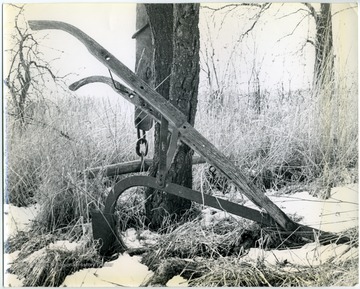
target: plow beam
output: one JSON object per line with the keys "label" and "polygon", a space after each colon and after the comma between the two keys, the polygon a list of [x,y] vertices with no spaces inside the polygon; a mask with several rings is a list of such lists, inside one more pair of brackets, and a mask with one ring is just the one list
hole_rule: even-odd
{"label": "plow beam", "polygon": [[[91,54],[99,61],[125,82],[135,93],[125,98],[130,99],[139,96],[144,102],[143,106],[140,102],[140,108],[156,119],[160,116],[164,117],[168,121],[170,129],[174,129],[179,131],[179,139],[195,151],[231,181],[249,199],[260,208],[264,209],[273,220],[284,230],[297,232],[304,231],[300,234],[309,231],[300,225],[293,221],[277,206],[258,188],[247,179],[229,159],[212,144],[193,127],[188,123],[185,115],[162,96],[154,90],[113,55],[93,39],[79,29],[67,23],[56,21],[37,20],[28,22],[31,29],[36,30],[45,30],[50,29],[61,30],[70,34],[82,42]],[[310,228],[312,232],[321,232]]]}

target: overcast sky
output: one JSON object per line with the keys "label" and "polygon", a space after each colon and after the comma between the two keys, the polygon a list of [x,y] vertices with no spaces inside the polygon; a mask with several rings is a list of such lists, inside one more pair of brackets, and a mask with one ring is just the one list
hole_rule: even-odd
{"label": "overcast sky", "polygon": [[[238,87],[246,86],[254,69],[258,71],[261,84],[265,88],[276,88],[281,84],[290,85],[292,89],[302,88],[310,82],[312,78],[314,48],[307,44],[304,49],[300,50],[307,37],[311,37],[314,33],[314,24],[311,18],[306,18],[290,37],[282,38],[294,30],[297,24],[304,14],[298,13],[288,17],[284,16],[297,10],[301,4],[273,4],[272,8],[264,16],[251,34],[238,43],[239,35],[250,27],[252,22],[247,20],[255,15],[253,11],[240,9],[230,14],[218,13],[213,18],[207,9],[201,9],[200,27],[202,52],[212,41],[216,54],[215,59],[219,75],[224,79],[233,79],[234,85]],[[133,70],[135,59],[135,42],[131,37],[135,30],[135,4],[131,3],[98,4],[94,3],[80,4],[63,3],[65,4],[27,4],[25,10],[25,19],[30,20],[56,20],[66,22],[76,26],[98,42]],[[88,53],[86,49],[80,42],[70,35],[62,31],[49,30],[37,32],[38,37],[48,36],[41,44],[49,60],[61,56],[61,58],[51,64],[59,74],[73,73],[68,79],[68,84],[81,78],[92,75],[108,75],[107,69]],[[351,73],[357,71],[357,11],[350,9],[335,15],[333,21],[336,61],[341,61],[344,68]],[[85,94],[112,95],[113,91],[105,85],[94,84],[82,89],[78,93]],[[5,40],[13,25],[14,8],[4,7],[4,32]],[[333,5],[333,13],[349,6],[347,4]],[[202,78],[204,84],[206,79]]]}

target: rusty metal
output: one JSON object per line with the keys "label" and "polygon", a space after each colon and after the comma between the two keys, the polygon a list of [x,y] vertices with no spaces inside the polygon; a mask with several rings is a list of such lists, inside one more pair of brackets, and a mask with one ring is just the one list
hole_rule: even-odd
{"label": "rusty metal", "polygon": [[[147,157],[148,151],[148,142],[146,138],[146,134],[144,130],[139,130],[141,129],[137,128],[137,133],[138,139],[136,143],[136,154],[142,158],[143,159],[146,155]],[[141,150],[141,145],[144,145],[144,150]],[[142,131],[142,135],[141,137],[140,131]]]}
{"label": "rusty metal", "polygon": [[[299,225],[295,231],[285,231],[278,228],[276,223],[269,214],[238,204],[216,197],[212,196],[172,183],[167,183],[163,188],[159,185],[156,178],[145,176],[133,176],[122,180],[116,184],[114,188],[109,194],[105,204],[105,208],[103,212],[94,212],[92,216],[93,234],[95,240],[99,240],[100,246],[100,254],[105,255],[112,254],[116,249],[121,252],[125,247],[120,236],[116,232],[116,223],[114,218],[115,208],[118,199],[123,192],[132,187],[140,186],[153,188],[180,197],[233,214],[256,222],[268,226],[277,227],[278,234],[297,234],[309,242],[313,239],[314,229],[307,226]],[[337,243],[344,243],[349,241],[349,237],[339,237],[331,233],[317,230],[317,239],[322,244],[327,244],[335,241]]]}
{"label": "rusty metal", "polygon": [[106,200],[104,212],[95,211],[92,216],[93,233],[94,239],[100,241],[100,253],[105,256],[114,250],[114,244],[119,247],[119,242],[121,245],[121,238],[116,232],[116,223],[114,218],[115,208],[118,199],[123,192],[130,188],[139,186],[148,187],[158,190],[190,200],[206,206],[208,206],[239,216],[267,225],[274,226],[275,222],[268,214],[219,198],[212,196],[172,183],[168,183],[163,187],[159,185],[156,178],[145,176],[132,176],[118,182],[110,192]]}

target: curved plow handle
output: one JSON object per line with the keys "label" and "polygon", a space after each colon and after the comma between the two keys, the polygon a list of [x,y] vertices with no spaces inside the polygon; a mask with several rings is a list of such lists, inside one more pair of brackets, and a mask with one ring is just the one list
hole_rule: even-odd
{"label": "curved plow handle", "polygon": [[[298,232],[305,227],[293,221],[258,188],[248,180],[228,158],[187,122],[187,118],[174,106],[136,75],[113,55],[93,39],[79,29],[69,24],[62,22],[41,20],[43,21],[30,21],[28,22],[31,29],[36,30],[55,29],[67,32],[75,37],[82,42],[91,54],[124,81],[130,87],[146,102],[150,109],[158,112],[169,122],[169,126],[179,130],[179,139],[203,157],[219,171],[224,175],[257,206],[264,209],[284,230]],[[322,231],[311,229],[315,232],[319,233]]]}

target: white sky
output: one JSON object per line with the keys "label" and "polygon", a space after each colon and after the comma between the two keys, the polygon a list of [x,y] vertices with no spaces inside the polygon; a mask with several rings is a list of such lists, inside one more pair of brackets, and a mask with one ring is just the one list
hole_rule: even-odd
{"label": "white sky", "polygon": [[[251,15],[252,11],[241,10],[226,17],[221,30],[219,24],[224,18],[224,14],[220,13],[214,18],[205,17],[206,10],[201,10],[200,29],[201,34],[202,50],[209,45],[208,38],[212,39],[216,54],[216,64],[220,77],[225,80],[231,79],[235,87],[247,86],[253,68],[259,72],[259,76],[262,87],[269,89],[278,87],[282,82],[285,86],[290,85],[292,89],[303,88],[312,79],[313,59],[314,49],[309,45],[301,52],[297,52],[308,35],[312,36],[314,24],[311,18],[305,19],[293,35],[279,42],[282,37],[291,32],[303,15],[299,14],[283,18],[281,16],[297,10],[301,4],[286,3],[279,11],[280,5],[275,3],[255,29],[241,44],[234,44],[239,37],[239,33],[245,30],[252,24],[246,21]],[[113,54],[121,61],[133,70],[135,59],[135,41],[131,37],[135,30],[135,3],[115,3],[111,4],[81,3],[76,4],[65,3],[61,4],[27,4],[25,12],[26,20],[56,20],[70,23],[85,32]],[[62,31],[49,30],[37,32],[38,37],[48,35],[46,40],[41,42],[41,46],[54,48],[51,50],[43,48],[49,60],[59,56],[58,50],[64,51],[59,60],[55,61],[52,65],[58,73],[63,75],[73,73],[67,80],[68,84],[87,76],[94,75],[108,75],[107,69],[88,53],[86,49],[80,42],[70,35]],[[346,73],[352,73],[357,71],[357,10],[352,9],[345,11],[334,16],[333,23],[335,47],[339,48],[335,52],[337,61],[341,61]],[[114,95],[112,89],[104,85],[93,84],[80,89],[77,93],[94,95]],[[6,36],[13,24],[13,8],[4,6],[4,35],[6,48]],[[346,8],[347,4],[333,5],[333,12]],[[230,68],[226,73],[225,68],[228,63]]]}
{"label": "white sky", "polygon": [[[68,3],[64,4],[27,4],[25,10],[25,18],[28,20],[54,20],[66,22],[77,27],[93,38],[104,47],[130,68],[134,67],[135,59],[134,53],[135,47],[135,41],[130,38],[135,30],[135,4],[75,4]],[[68,78],[69,86],[72,82],[87,76],[96,75],[109,75],[107,69],[95,59],[79,41],[69,34],[61,31],[51,30],[35,32],[41,37],[48,34],[47,40],[40,42],[41,46],[54,48],[56,50],[51,50],[45,49],[47,59],[53,59],[61,55],[60,59],[54,62],[52,66],[59,70],[59,75],[65,75],[69,73],[75,73]],[[113,94],[113,90],[105,85],[94,84],[80,89],[78,93],[87,94],[93,94],[95,89],[96,93]],[[4,24],[13,22],[12,17],[7,17],[5,8],[4,19]],[[65,51],[61,54],[57,50]]]}

